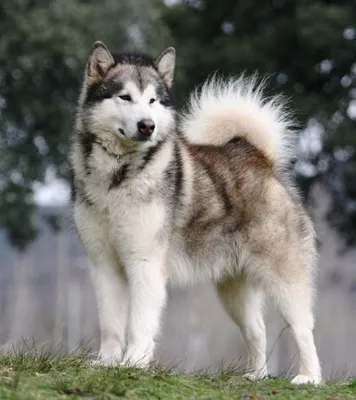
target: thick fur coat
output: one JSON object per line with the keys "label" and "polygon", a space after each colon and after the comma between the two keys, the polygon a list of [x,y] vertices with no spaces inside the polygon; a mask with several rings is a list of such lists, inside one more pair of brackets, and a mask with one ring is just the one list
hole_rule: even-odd
{"label": "thick fur coat", "polygon": [[200,282],[213,282],[224,307],[240,328],[247,344],[249,356],[247,376],[254,380],[266,376],[266,336],[263,315],[264,297],[269,296],[290,325],[300,353],[300,370],[293,383],[321,382],[321,373],[313,337],[313,281],[316,264],[315,234],[311,220],[307,215],[286,171],[293,149],[292,121],[280,98],[264,99],[262,85],[254,78],[243,77],[224,81],[214,77],[192,94],[188,110],[182,115],[179,129],[171,98],[171,90],[176,52],[170,47],[157,60],[140,54],[112,54],[101,42],[94,45],[87,64],[71,145],[71,158],[74,176],[73,195],[75,220],[79,235],[91,261],[93,282],[97,293],[101,332],[100,362],[108,364],[131,364],[146,367],[152,359],[162,311],[165,305],[167,283],[190,285]]}

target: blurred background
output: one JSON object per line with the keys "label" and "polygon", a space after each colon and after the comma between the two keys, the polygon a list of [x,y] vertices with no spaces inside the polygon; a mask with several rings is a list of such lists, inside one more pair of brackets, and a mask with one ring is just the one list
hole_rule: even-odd
{"label": "blurred background", "polygon": [[[259,71],[270,75],[268,93],[283,93],[289,97],[301,127],[297,160],[292,167],[318,231],[320,251],[319,295],[316,310],[316,342],[324,370],[329,377],[356,373],[356,263],[356,5],[355,1],[339,0],[164,0],[1,0],[0,7],[0,350],[13,351],[19,347],[67,351],[81,348],[97,350],[99,338],[96,305],[88,272],[88,262],[74,232],[70,213],[68,177],[68,141],[86,58],[94,41],[102,40],[113,50],[142,50],[156,56],[167,46],[174,45],[178,53],[175,90],[178,107],[183,105],[190,90],[215,71],[225,74]],[[239,331],[224,313],[212,288],[207,285],[191,290],[175,289],[170,291],[157,357],[184,370],[207,368],[216,369],[233,364],[244,367],[246,352]],[[290,371],[297,360],[295,347],[284,324],[273,310],[266,314],[269,343],[269,363],[272,373],[282,370]]]}

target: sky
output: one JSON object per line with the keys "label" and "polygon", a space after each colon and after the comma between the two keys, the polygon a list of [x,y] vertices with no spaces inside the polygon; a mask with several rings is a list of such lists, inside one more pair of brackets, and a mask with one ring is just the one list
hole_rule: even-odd
{"label": "sky", "polygon": [[60,179],[56,177],[55,170],[49,168],[46,173],[45,180],[44,184],[40,182],[35,182],[33,187],[34,189],[34,200],[37,205],[41,207],[51,206],[54,207],[61,207],[69,204],[70,198],[70,187],[67,181]]}

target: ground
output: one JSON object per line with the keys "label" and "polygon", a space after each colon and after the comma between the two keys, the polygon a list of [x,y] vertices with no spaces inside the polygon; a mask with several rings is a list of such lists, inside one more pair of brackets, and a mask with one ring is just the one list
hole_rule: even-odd
{"label": "ground", "polygon": [[0,356],[0,400],[17,399],[23,400],[32,399],[83,399],[87,400],[102,399],[210,399],[253,399],[257,400],[268,399],[356,399],[356,380],[336,381],[317,387],[309,385],[296,386],[283,379],[269,379],[258,382],[251,382],[245,379],[233,369],[214,374],[203,373],[189,374],[180,374],[160,368],[153,368],[148,371],[126,368],[105,368],[88,366],[88,362],[82,358],[68,357],[56,358],[46,355],[26,355],[22,354],[15,356]]}

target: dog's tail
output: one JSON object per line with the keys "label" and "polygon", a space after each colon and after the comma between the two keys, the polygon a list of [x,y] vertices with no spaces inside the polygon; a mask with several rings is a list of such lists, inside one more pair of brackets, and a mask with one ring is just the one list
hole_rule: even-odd
{"label": "dog's tail", "polygon": [[256,76],[249,77],[243,76],[237,79],[224,80],[214,77],[205,82],[202,87],[191,95],[189,107],[187,113],[183,115],[181,128],[184,134],[190,142],[197,144],[217,145],[221,146],[233,139],[239,137],[244,138],[261,151],[271,160],[276,169],[283,168],[290,160],[295,136],[293,128],[295,124],[286,108],[285,103],[280,96],[269,98],[263,97],[264,81],[259,83]]}

